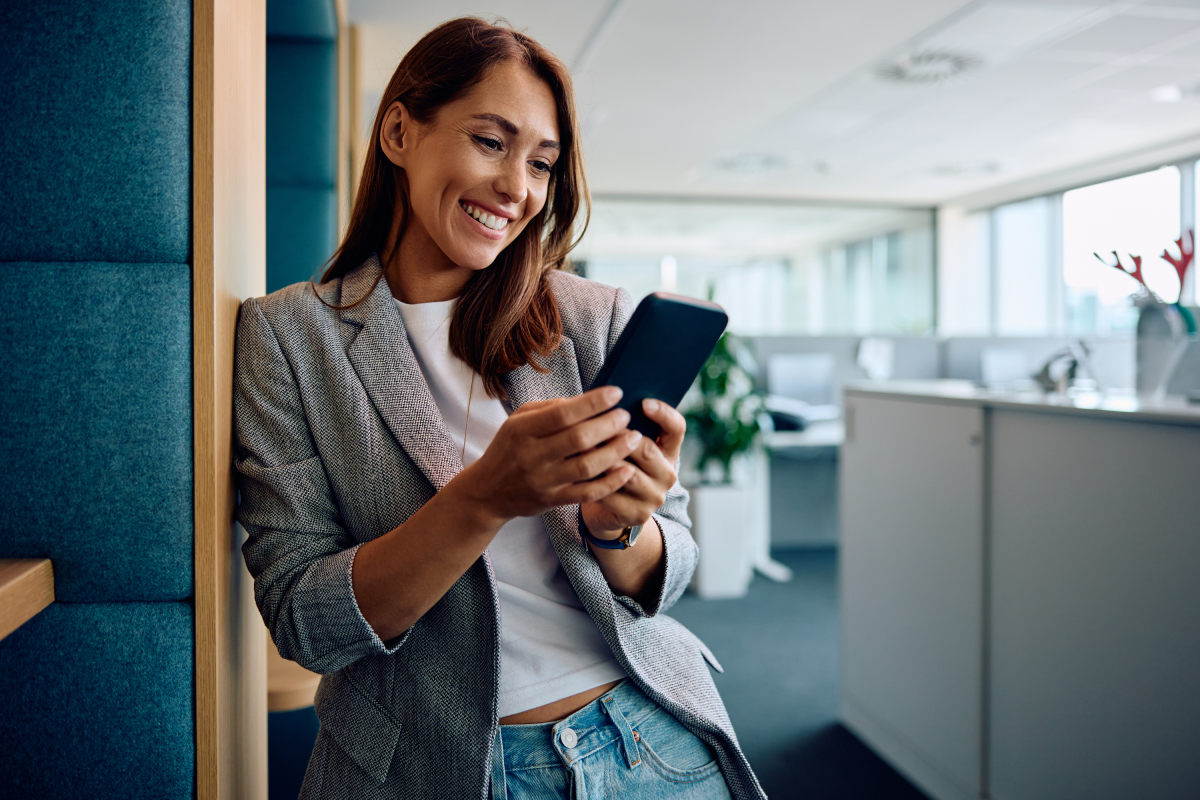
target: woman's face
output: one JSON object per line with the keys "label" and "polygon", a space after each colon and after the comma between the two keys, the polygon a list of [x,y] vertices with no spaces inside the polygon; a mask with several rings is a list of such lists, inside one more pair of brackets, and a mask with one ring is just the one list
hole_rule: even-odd
{"label": "woman's face", "polygon": [[[561,151],[554,95],[545,82],[524,66],[510,63],[497,66],[467,94],[443,106],[428,124],[416,124],[399,101],[390,108],[381,131],[381,144],[388,159],[404,170],[412,215],[399,249],[426,262],[423,267],[457,267],[475,270],[487,268],[545,206],[551,171]],[[447,263],[438,266],[427,262],[440,253]]]}

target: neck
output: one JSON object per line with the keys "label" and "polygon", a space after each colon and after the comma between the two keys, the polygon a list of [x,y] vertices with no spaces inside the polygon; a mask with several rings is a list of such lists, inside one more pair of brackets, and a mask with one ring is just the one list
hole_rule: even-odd
{"label": "neck", "polygon": [[473,272],[452,262],[432,239],[419,221],[413,218],[400,238],[400,218],[398,214],[393,223],[382,258],[387,281],[393,296],[402,302],[412,304],[446,301],[459,296]]}

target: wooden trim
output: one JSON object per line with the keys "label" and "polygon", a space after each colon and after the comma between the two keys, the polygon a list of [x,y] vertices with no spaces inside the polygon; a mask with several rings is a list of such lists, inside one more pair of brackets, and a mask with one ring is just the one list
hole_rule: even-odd
{"label": "wooden trim", "polygon": [[346,41],[347,61],[348,130],[349,166],[348,186],[350,194],[350,209],[357,194],[365,159],[366,150],[370,143],[363,134],[361,66],[361,40],[359,26],[351,24],[348,28]]}
{"label": "wooden trim", "polygon": [[53,567],[49,559],[28,558],[24,559],[0,559],[0,640],[6,637],[55,601]]}
{"label": "wooden trim", "polygon": [[337,23],[337,41],[336,45],[338,78],[336,175],[338,227],[338,242],[343,237],[348,224],[351,198],[352,155],[350,146],[352,89],[354,83],[351,73],[351,55],[347,0],[335,0]]}
{"label": "wooden trim", "polygon": [[251,583],[239,550],[243,534],[234,522],[235,490],[231,467],[233,342],[240,300],[265,293],[265,113],[266,27],[265,0],[195,0],[193,8],[193,281],[196,752],[197,800],[266,799],[266,638],[253,601]]}

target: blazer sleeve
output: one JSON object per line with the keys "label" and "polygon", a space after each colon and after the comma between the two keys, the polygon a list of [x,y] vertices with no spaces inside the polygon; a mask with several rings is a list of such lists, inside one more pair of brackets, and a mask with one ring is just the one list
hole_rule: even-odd
{"label": "blazer sleeve", "polygon": [[364,656],[392,653],[401,646],[406,634],[385,644],[366,621],[356,603],[352,586],[352,567],[358,547],[342,524],[340,512],[307,423],[297,382],[276,336],[257,301],[246,300],[240,314],[236,340],[234,387],[235,466],[240,496],[238,519],[250,536],[241,549],[253,579],[256,603],[281,655],[316,673],[334,673]]}
{"label": "blazer sleeve", "polygon": [[[616,596],[618,601],[637,616],[652,617],[674,605],[689,584],[697,565],[698,548],[690,532],[691,522],[687,512],[689,494],[677,480],[668,492],[664,503],[653,515],[663,536],[665,568],[660,592],[649,606],[645,607],[629,596]],[[605,352],[610,353],[632,315],[633,305],[631,295],[621,287],[615,294],[610,328]]]}

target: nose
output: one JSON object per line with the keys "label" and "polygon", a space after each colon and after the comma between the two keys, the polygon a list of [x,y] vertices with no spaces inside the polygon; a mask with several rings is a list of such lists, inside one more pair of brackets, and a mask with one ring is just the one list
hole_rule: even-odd
{"label": "nose", "polygon": [[515,156],[504,159],[503,165],[494,182],[494,189],[509,202],[517,204],[523,203],[527,197],[529,189],[525,163],[523,159]]}

